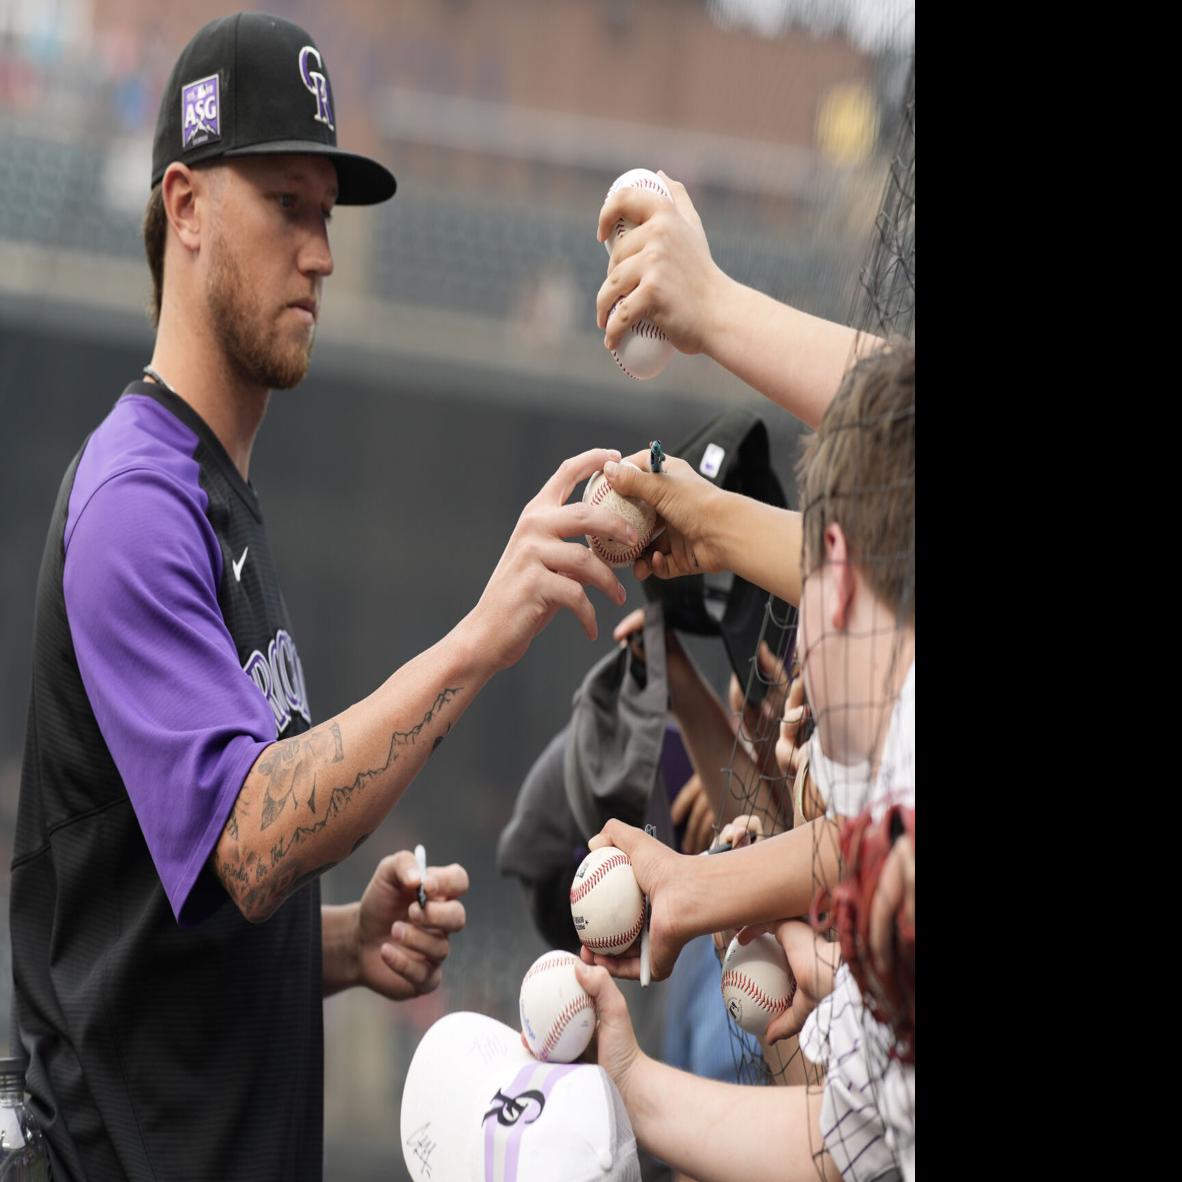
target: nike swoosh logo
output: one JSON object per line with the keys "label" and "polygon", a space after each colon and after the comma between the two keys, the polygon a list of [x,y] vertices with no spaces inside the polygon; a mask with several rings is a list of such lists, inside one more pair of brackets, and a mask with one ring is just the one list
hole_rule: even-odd
{"label": "nike swoosh logo", "polygon": [[236,561],[232,561],[232,567],[236,581],[241,582],[241,574],[249,549],[248,545],[244,550],[240,558]]}

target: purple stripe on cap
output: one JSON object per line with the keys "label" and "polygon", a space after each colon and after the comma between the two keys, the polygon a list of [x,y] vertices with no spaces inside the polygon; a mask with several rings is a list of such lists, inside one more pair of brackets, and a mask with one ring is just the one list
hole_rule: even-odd
{"label": "purple stripe on cap", "polygon": [[[527,1126],[519,1123],[510,1134],[506,1157],[504,1182],[516,1182],[521,1141]],[[562,1078],[576,1069],[576,1064],[547,1067],[541,1089],[547,1102],[557,1082]]]}
{"label": "purple stripe on cap", "polygon": [[[499,1121],[485,1121],[485,1182],[496,1182],[496,1151],[499,1145],[505,1142],[505,1163],[500,1182],[517,1182],[521,1140],[530,1122],[518,1121],[507,1132],[507,1137],[501,1135],[502,1126]],[[526,1090],[541,1090],[545,1101],[549,1100],[554,1087],[560,1079],[578,1068],[579,1064],[553,1065],[534,1063],[523,1066],[507,1090],[507,1094],[515,1096]]]}
{"label": "purple stripe on cap", "polygon": [[484,1155],[485,1173],[485,1182],[495,1182],[495,1147],[496,1143],[495,1134],[498,1123],[495,1119],[490,1121],[486,1116],[484,1124],[485,1151]]}

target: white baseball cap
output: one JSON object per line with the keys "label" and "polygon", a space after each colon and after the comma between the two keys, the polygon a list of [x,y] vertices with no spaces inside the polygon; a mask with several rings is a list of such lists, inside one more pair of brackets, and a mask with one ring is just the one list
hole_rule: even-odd
{"label": "white baseball cap", "polygon": [[421,1039],[406,1076],[401,1109],[401,1143],[407,1168],[414,1182],[642,1182],[636,1142],[621,1096],[604,1070],[592,1064],[546,1064],[534,1059],[522,1045],[519,1033],[488,1016],[459,1011],[439,1019]]}

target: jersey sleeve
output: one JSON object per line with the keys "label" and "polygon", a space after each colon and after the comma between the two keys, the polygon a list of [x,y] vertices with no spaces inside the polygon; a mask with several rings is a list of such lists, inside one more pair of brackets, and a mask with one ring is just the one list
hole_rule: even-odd
{"label": "jersey sleeve", "polygon": [[245,777],[263,749],[277,738],[274,716],[262,694],[242,668],[217,602],[222,559],[201,489],[149,468],[120,473],[99,486],[67,526],[64,577],[65,603],[79,670],[97,721],[127,791],[173,913],[181,925],[198,921],[209,892],[194,889],[225,825]]}

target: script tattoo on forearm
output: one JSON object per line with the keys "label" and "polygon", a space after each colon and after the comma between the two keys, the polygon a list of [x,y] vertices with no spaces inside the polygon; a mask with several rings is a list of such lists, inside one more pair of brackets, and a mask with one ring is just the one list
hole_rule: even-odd
{"label": "script tattoo on forearm", "polygon": [[[334,768],[347,758],[340,728],[336,722],[274,744],[254,768],[263,790],[256,831],[262,834],[287,814],[288,822],[280,826],[267,856],[259,856],[253,849],[243,852],[240,834],[252,827],[255,794],[245,784],[224,829],[234,842],[233,857],[218,857],[218,874],[245,915],[268,916],[297,888],[336,864],[328,861],[312,866],[303,865],[296,849],[321,832],[376,778],[384,776],[408,747],[413,747],[463,687],[447,687],[440,691],[420,721],[409,730],[392,732],[383,763],[356,774],[351,781],[330,787]],[[353,846],[354,851],[365,839],[366,833]]]}

